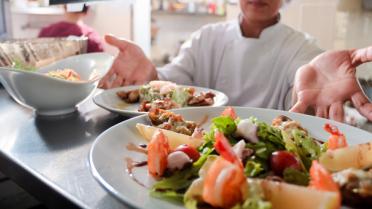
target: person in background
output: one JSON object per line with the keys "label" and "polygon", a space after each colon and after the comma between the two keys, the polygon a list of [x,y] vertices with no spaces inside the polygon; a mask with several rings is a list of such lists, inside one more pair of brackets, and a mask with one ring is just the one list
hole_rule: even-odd
{"label": "person in background", "polygon": [[136,84],[142,84],[155,79],[168,80],[181,84],[200,86],[220,90],[229,96],[229,105],[258,107],[289,110],[300,112],[305,112],[312,109],[317,116],[343,121],[343,105],[344,101],[351,99],[358,110],[369,119],[372,120],[372,109],[367,99],[363,94],[355,78],[355,67],[366,61],[363,55],[367,49],[348,51],[323,52],[315,43],[313,39],[281,23],[279,10],[284,2],[283,0],[239,0],[241,15],[234,21],[213,24],[205,26],[193,34],[191,38],[182,47],[178,56],[169,64],[157,70],[140,48],[134,43],[111,36],[106,36],[106,42],[117,47],[120,51],[110,70],[100,82],[100,87],[107,88]]}
{"label": "person in background", "polygon": [[88,6],[84,5],[81,12],[68,12],[65,5],[65,11],[64,20],[50,25],[46,27],[42,28],[38,36],[39,37],[58,37],[79,36],[84,36],[88,38],[88,44],[87,51],[88,53],[95,52],[103,52],[103,44],[101,39],[98,33],[92,28],[83,23],[83,19],[87,14],[89,10]]}

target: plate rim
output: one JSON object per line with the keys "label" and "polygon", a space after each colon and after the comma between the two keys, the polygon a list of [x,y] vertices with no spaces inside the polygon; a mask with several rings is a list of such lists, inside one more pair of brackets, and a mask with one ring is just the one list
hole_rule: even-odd
{"label": "plate rim", "polygon": [[[104,90],[94,95],[92,99],[95,104],[100,107],[104,109],[113,113],[119,114],[121,115],[134,117],[143,115],[147,113],[148,112],[143,112],[127,110],[122,110],[115,108],[110,107],[112,106],[106,106],[98,101],[98,97],[105,93],[110,92],[117,91],[122,89],[133,88],[138,88],[144,85],[128,85],[130,86],[125,86],[108,89],[104,89]],[[222,95],[223,102],[218,106],[204,106],[207,107],[219,107],[227,105],[229,101],[229,98],[224,92],[217,90],[205,87],[196,86],[188,85],[183,85],[177,84],[178,86],[185,87],[191,87],[196,88],[203,89],[216,92]],[[178,110],[191,109],[197,107],[205,107],[203,106],[187,106],[189,107],[184,107],[172,109],[173,110]]]}

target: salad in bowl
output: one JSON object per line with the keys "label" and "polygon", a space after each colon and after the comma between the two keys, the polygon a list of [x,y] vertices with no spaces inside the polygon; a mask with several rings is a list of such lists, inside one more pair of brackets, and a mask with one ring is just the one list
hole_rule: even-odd
{"label": "salad in bowl", "polygon": [[35,110],[38,115],[58,115],[70,113],[76,111],[76,106],[87,98],[96,88],[98,80],[108,71],[111,66],[113,59],[111,55],[104,53],[92,53],[69,57],[44,67],[37,69],[30,69],[29,67],[18,64],[12,67],[0,67],[0,81],[14,100],[23,105],[31,108]]}

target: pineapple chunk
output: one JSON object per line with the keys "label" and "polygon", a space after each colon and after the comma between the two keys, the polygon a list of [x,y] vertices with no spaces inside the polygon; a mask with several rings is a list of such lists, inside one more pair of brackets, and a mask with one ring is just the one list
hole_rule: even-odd
{"label": "pineapple chunk", "polygon": [[[203,138],[196,138],[183,134],[178,133],[173,131],[162,129],[161,128],[162,131],[168,139],[169,144],[171,149],[176,149],[179,145],[186,144],[187,144],[196,148],[202,144],[203,142]],[[149,141],[153,138],[152,137],[156,130],[159,130],[159,128],[138,123],[137,122],[136,127],[140,134],[148,141]]]}
{"label": "pineapple chunk", "polygon": [[333,192],[321,191],[313,189],[306,187],[289,184],[281,182],[270,181],[266,180],[253,180],[256,181],[260,181],[264,194],[266,200],[270,201],[272,205],[272,209],[335,209],[340,208],[340,200],[337,192]]}
{"label": "pineapple chunk", "polygon": [[372,166],[372,142],[368,142],[370,143],[361,144],[347,147],[334,150],[329,150],[325,153],[320,156],[319,161],[325,168],[333,172],[340,171],[349,168],[363,169]]}

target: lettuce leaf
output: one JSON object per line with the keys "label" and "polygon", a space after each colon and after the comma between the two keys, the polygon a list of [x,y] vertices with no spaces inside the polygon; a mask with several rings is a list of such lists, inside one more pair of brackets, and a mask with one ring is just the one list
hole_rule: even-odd
{"label": "lettuce leaf", "polygon": [[167,200],[173,202],[178,203],[182,203],[183,199],[183,193],[179,193],[175,191],[171,190],[168,190],[160,192],[156,190],[151,190],[150,193],[151,196],[158,198]]}
{"label": "lettuce leaf", "polygon": [[248,194],[248,198],[242,203],[236,205],[231,209],[271,209],[272,207],[271,203],[270,202],[265,200],[264,195],[264,193],[261,187],[260,183],[256,182],[257,181],[248,180],[249,188]]}
{"label": "lettuce leaf", "polygon": [[249,160],[246,163],[244,170],[245,175],[249,177],[256,177],[262,173],[267,169],[263,168],[266,166],[264,162],[260,162],[256,160],[251,160],[253,159]]}
{"label": "lettuce leaf", "polygon": [[33,66],[29,65],[25,63],[20,60],[14,60],[12,63],[12,67],[18,70],[29,71],[33,72],[37,70],[37,68]]}
{"label": "lettuce leaf", "polygon": [[247,198],[242,204],[238,204],[231,208],[232,209],[271,209],[272,207],[271,203],[269,201],[265,201],[259,198]]}
{"label": "lettuce leaf", "polygon": [[257,135],[260,140],[261,141],[265,142],[269,142],[278,150],[283,150],[285,149],[285,145],[282,137],[281,130],[270,125],[266,123],[258,121],[257,118],[252,117],[248,118],[251,120],[253,124],[254,124],[258,127],[257,131]]}
{"label": "lettuce leaf", "polygon": [[249,158],[245,166],[245,173],[248,177],[252,177],[265,176],[269,171],[269,160],[273,152],[280,150],[285,150],[285,144],[280,130],[276,128],[271,126],[268,124],[263,122],[259,122],[256,117],[250,117],[251,122],[258,127],[257,131],[257,135],[260,141],[256,143],[249,143],[245,146],[255,151],[254,152],[254,155]]}
{"label": "lettuce leaf", "polygon": [[198,206],[198,202],[197,200],[192,198],[189,198],[184,200],[184,204],[185,208],[190,209],[198,209],[197,204]]}
{"label": "lettuce leaf", "polygon": [[210,155],[215,149],[206,148],[203,152],[201,156],[191,167],[178,171],[174,173],[169,177],[164,178],[161,180],[155,183],[151,189],[150,193],[152,196],[175,201],[183,201],[185,191],[186,191],[195,179],[199,177],[198,173],[201,168],[204,164]]}
{"label": "lettuce leaf", "polygon": [[204,133],[203,137],[204,141],[203,145],[199,147],[199,151],[202,150],[207,147],[212,148],[213,148],[215,140],[215,135],[214,137],[216,130],[217,130],[223,133],[229,140],[232,145],[233,145],[238,141],[236,140],[235,140],[233,136],[236,131],[237,127],[237,125],[240,119],[235,119],[235,120],[227,116],[220,116],[212,119],[212,123],[209,132]]}
{"label": "lettuce leaf", "polygon": [[308,173],[307,172],[303,172],[293,168],[286,168],[283,173],[283,177],[284,181],[289,183],[298,185],[307,186],[309,183],[310,178]]}
{"label": "lettuce leaf", "polygon": [[224,133],[225,136],[228,136],[234,134],[237,128],[237,123],[236,125],[235,120],[230,117],[226,116],[220,116],[212,119],[212,123],[214,128]]}
{"label": "lettuce leaf", "polygon": [[317,160],[319,157],[321,153],[321,148],[319,144],[312,138],[305,133],[305,132],[301,130],[296,129],[292,131],[294,142],[298,149],[297,148],[297,153],[301,159],[307,171],[310,169],[313,160]]}

